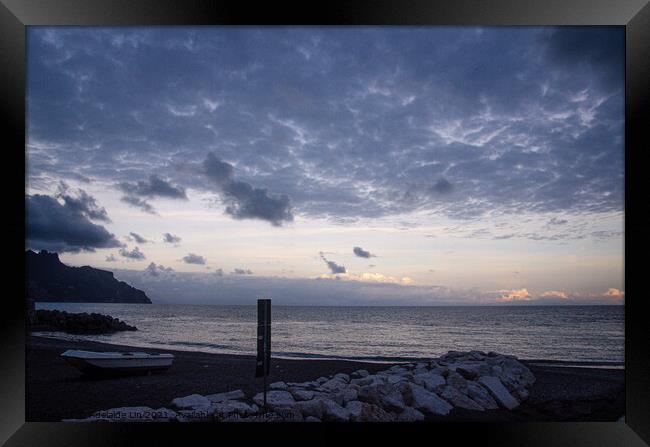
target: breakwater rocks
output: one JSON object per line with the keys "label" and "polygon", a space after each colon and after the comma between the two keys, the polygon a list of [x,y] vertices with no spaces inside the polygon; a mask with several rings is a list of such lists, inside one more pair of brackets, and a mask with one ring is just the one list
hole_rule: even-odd
{"label": "breakwater rocks", "polygon": [[451,351],[442,357],[426,362],[399,364],[374,374],[359,369],[350,375],[342,373],[308,382],[294,383],[276,382],[271,384],[267,397],[267,405],[264,409],[262,392],[249,399],[241,390],[209,395],[195,394],[174,399],[171,403],[172,408],[126,407],[101,411],[82,421],[210,421],[237,422],[244,421],[337,422],[355,421],[384,422],[390,421],[405,422],[422,421],[433,415],[446,416],[456,408],[480,412],[497,409],[513,410],[527,397],[535,378],[528,368],[514,357],[495,353]]}
{"label": "breakwater rocks", "polygon": [[32,331],[60,331],[72,334],[103,334],[112,333],[120,331],[136,331],[137,328],[129,325],[119,319],[106,315],[95,313],[69,313],[65,311],[53,310],[37,310],[32,318],[33,324],[27,327]]}

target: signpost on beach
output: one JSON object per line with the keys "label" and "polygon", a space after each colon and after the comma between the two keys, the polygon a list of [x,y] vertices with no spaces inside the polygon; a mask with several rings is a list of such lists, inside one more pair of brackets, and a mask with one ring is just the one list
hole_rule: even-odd
{"label": "signpost on beach", "polygon": [[257,353],[255,377],[263,377],[264,389],[264,407],[266,407],[267,387],[267,377],[270,371],[271,349],[271,299],[258,299],[258,317],[257,340]]}

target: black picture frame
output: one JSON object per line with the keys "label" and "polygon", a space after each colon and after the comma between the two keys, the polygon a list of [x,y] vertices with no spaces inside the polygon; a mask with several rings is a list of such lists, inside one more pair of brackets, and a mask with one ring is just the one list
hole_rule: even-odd
{"label": "black picture frame", "polygon": [[[13,209],[12,218],[6,217],[11,231],[11,253],[24,253],[24,217],[24,184],[19,177],[25,170],[25,27],[32,25],[184,25],[239,24],[470,25],[605,25],[626,26],[626,85],[625,102],[626,161],[625,258],[642,260],[642,244],[626,242],[640,235],[634,226],[641,216],[631,205],[641,186],[641,153],[650,146],[645,132],[650,82],[650,7],[645,0],[484,0],[433,1],[429,0],[389,1],[332,1],[315,4],[306,1],[298,4],[256,3],[243,1],[119,0],[0,0],[0,106],[6,127],[4,137],[7,143],[3,154],[11,155],[2,182]],[[235,432],[242,437],[273,432],[287,441],[312,442],[303,431],[318,432],[318,441],[337,441],[358,430],[367,436],[403,435],[417,443],[411,432],[418,432],[432,442],[451,442],[527,446],[550,445],[595,446],[615,445],[638,446],[650,441],[650,383],[649,326],[642,310],[644,297],[637,279],[644,262],[625,262],[626,292],[625,315],[626,423],[480,423],[468,427],[464,424],[345,424],[334,427],[330,424],[255,424],[253,431],[248,424],[88,424],[25,422],[25,339],[23,287],[14,285],[3,299],[0,351],[0,441],[12,446],[33,445],[115,445],[121,443],[188,442],[188,435],[205,437],[212,442],[223,442],[224,431]],[[9,284],[23,272],[24,262],[9,260]]]}

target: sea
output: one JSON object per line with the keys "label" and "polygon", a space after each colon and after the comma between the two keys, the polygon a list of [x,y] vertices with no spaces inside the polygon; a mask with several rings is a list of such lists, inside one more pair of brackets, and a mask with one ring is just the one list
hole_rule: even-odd
{"label": "sea", "polygon": [[[272,351],[274,357],[310,359],[342,359],[384,362],[408,359],[421,359],[437,357],[451,350],[462,351],[478,350],[513,355],[521,359],[615,365],[624,365],[624,306],[500,306],[410,307],[324,307],[272,306]],[[157,304],[113,304],[37,303],[35,308],[107,314],[136,326],[139,330],[108,335],[73,335],[57,333],[38,333],[42,336],[95,341],[145,348],[153,348],[235,354],[254,354],[256,349],[257,306]]]}

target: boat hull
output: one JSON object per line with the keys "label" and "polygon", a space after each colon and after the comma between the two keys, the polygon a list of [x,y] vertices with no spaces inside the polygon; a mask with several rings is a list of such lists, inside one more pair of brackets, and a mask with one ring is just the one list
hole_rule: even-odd
{"label": "boat hull", "polygon": [[173,356],[167,355],[153,356],[135,356],[121,355],[114,357],[109,357],[103,358],[99,357],[95,358],[64,353],[62,356],[70,365],[87,374],[108,374],[117,373],[121,374],[138,373],[167,370],[172,366]]}

